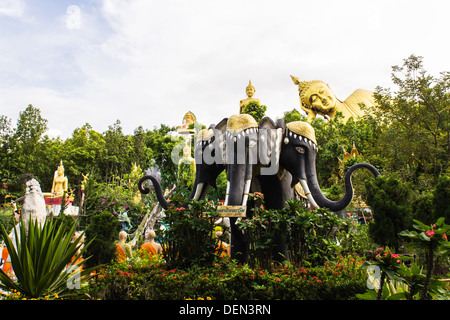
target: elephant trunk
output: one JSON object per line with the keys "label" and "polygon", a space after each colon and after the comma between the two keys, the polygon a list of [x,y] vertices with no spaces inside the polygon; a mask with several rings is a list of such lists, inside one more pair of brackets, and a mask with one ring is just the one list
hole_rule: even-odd
{"label": "elephant trunk", "polygon": [[[354,192],[351,179],[353,173],[356,169],[365,168],[371,171],[375,177],[380,175],[379,171],[373,166],[367,163],[357,163],[351,166],[346,173],[344,178],[345,186],[345,194],[340,200],[334,201],[325,197],[320,188],[317,177],[316,171],[315,160],[316,152],[310,152],[307,159],[307,164],[305,170],[306,174],[307,190],[303,190],[308,194],[310,191],[310,196],[313,200],[311,204],[316,207],[322,207],[327,208],[335,212],[339,211],[347,207],[352,200]],[[302,185],[306,183],[301,180]]]}
{"label": "elephant trunk", "polygon": [[[228,151],[226,155],[233,154],[233,159],[228,159],[227,166],[227,192],[225,205],[246,206],[251,183],[253,166],[248,158],[248,147],[240,151],[244,153],[238,155],[237,147],[235,148],[237,152],[229,153]],[[248,137],[245,137],[245,145],[248,146]],[[235,147],[237,146],[231,143],[227,147]]]}
{"label": "elephant trunk", "polygon": [[[153,184],[155,191],[156,196],[162,208],[166,210],[170,206],[172,206],[168,202],[164,197],[161,186],[156,178],[150,175],[146,175],[139,180],[138,185],[139,191],[143,194],[148,194],[151,189],[144,185],[145,180],[151,180]],[[201,182],[197,184],[197,179],[194,184],[194,187],[188,200],[199,200],[206,191],[208,184]],[[181,207],[188,207],[188,202],[181,204]]]}

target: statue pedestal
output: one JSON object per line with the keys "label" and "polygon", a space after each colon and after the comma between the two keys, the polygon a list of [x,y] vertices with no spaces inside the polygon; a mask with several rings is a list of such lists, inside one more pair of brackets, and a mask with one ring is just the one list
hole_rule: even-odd
{"label": "statue pedestal", "polygon": [[[48,215],[58,216],[61,210],[62,198],[45,198],[46,210]],[[79,208],[78,206],[74,206],[72,205],[73,201],[68,199],[65,200],[67,206],[65,210],[64,209],[64,214],[69,215],[75,216],[79,214]]]}

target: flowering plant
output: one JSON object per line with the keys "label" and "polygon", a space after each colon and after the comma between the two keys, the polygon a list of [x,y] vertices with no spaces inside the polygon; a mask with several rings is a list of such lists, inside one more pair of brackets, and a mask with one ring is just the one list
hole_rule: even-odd
{"label": "flowering plant", "polygon": [[445,247],[448,247],[448,239],[446,234],[450,229],[450,225],[444,224],[444,217],[440,217],[436,223],[431,225],[427,225],[417,220],[413,220],[415,224],[412,226],[418,231],[410,231],[406,230],[401,232],[400,235],[415,239],[418,239],[425,242],[435,242],[435,245],[441,244]]}
{"label": "flowering plant", "polygon": [[448,241],[446,233],[450,230],[450,225],[444,224],[445,217],[442,217],[437,220],[435,224],[427,225],[417,220],[413,219],[414,223],[413,226],[416,230],[411,231],[405,230],[400,233],[401,236],[405,236],[415,240],[419,240],[418,245],[426,249],[426,264],[427,274],[423,290],[421,295],[421,299],[427,299],[428,295],[428,289],[431,279],[431,275],[434,265],[434,259],[435,251],[437,251],[444,254],[444,256],[450,254],[450,244]]}

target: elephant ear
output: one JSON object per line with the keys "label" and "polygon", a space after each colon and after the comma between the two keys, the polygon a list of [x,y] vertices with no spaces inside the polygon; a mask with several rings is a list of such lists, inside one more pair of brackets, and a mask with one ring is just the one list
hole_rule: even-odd
{"label": "elephant ear", "polygon": [[259,123],[260,134],[259,138],[260,146],[260,151],[262,147],[263,152],[259,154],[263,158],[267,156],[267,159],[260,159],[262,164],[269,165],[269,163],[271,167],[275,166],[278,170],[279,161],[281,149],[284,130],[284,121],[277,121],[277,124],[274,123],[272,119],[268,117],[264,117]]}
{"label": "elephant ear", "polygon": [[218,130],[222,132],[223,133],[225,132],[227,124],[228,118],[224,118],[224,119],[220,121],[217,125],[211,125],[210,128]]}
{"label": "elephant ear", "polygon": [[[216,125],[212,124],[209,128],[214,130],[215,134],[215,143],[217,143],[221,144],[220,147],[222,151],[222,163],[224,164],[226,163],[225,148],[226,150],[225,139],[225,130],[226,132],[228,118],[224,118]],[[219,130],[220,132],[220,138],[216,136],[219,135]]]}

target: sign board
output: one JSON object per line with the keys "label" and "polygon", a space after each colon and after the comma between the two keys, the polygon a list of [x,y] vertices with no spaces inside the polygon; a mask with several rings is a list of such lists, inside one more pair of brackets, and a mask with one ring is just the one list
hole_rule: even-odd
{"label": "sign board", "polygon": [[246,215],[246,206],[218,206],[217,209],[217,213],[222,217],[245,217]]}

